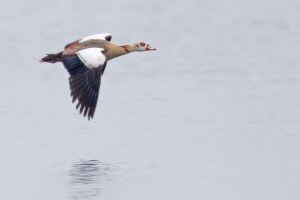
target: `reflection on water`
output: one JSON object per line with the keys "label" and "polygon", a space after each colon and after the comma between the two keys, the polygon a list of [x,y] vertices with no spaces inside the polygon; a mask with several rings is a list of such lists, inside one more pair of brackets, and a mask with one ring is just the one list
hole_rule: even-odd
{"label": "reflection on water", "polygon": [[110,180],[108,172],[110,170],[110,166],[107,164],[100,162],[97,160],[82,160],[73,164],[72,168],[70,171],[70,177],[71,193],[72,199],[78,200],[81,199],[92,199],[98,196],[99,196],[101,189],[101,184],[103,184],[103,180],[105,182],[110,181]]}

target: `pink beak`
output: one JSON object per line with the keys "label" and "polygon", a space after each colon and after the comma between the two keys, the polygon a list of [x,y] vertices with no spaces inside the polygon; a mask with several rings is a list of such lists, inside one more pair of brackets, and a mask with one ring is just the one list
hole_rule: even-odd
{"label": "pink beak", "polygon": [[156,50],[156,49],[151,47],[151,46],[148,45],[146,48],[146,50]]}

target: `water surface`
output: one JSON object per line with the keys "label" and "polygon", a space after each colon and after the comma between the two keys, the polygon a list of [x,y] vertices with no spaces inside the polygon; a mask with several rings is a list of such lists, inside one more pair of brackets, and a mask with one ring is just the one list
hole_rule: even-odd
{"label": "water surface", "polygon": [[[300,30],[300,3],[296,1],[250,1],[244,2],[228,1],[198,1],[188,0],[184,2],[164,1],[83,1],[73,0],[59,1],[55,0],[43,2],[31,0],[26,2],[16,1],[2,1],[0,5],[1,33],[2,44],[0,50],[1,69],[0,78],[0,177],[0,199],[60,200],[71,199],[106,199],[192,200],[205,199],[216,200],[299,199],[300,170],[299,166],[300,94],[299,68]],[[62,64],[45,64],[37,61],[47,53],[55,53],[61,51],[64,45],[82,37],[107,31],[113,34],[112,43],[121,45],[144,41],[157,48],[156,52],[133,53],[109,62],[102,80],[100,97],[94,119],[89,121],[78,114],[69,94],[68,75]]]}

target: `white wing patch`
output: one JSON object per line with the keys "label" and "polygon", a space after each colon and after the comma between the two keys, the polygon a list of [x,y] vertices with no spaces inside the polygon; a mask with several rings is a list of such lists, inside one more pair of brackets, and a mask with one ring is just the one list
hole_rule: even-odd
{"label": "white wing patch", "polygon": [[106,58],[105,57],[102,52],[105,49],[101,48],[87,48],[89,49],[84,49],[77,52],[76,53],[80,59],[87,67],[91,68],[95,68],[99,66],[104,64]]}
{"label": "white wing patch", "polygon": [[99,34],[88,36],[86,37],[81,39],[79,42],[81,42],[92,39],[99,39],[106,40],[105,37],[110,36],[112,35],[109,33],[101,33],[103,34]]}

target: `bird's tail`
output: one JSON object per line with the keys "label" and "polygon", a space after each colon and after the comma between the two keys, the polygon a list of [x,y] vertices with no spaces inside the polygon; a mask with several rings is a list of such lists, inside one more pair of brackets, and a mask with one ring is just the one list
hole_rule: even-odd
{"label": "bird's tail", "polygon": [[61,62],[62,53],[64,52],[60,52],[56,54],[47,54],[47,56],[46,56],[39,61],[41,62],[47,62],[52,63]]}

